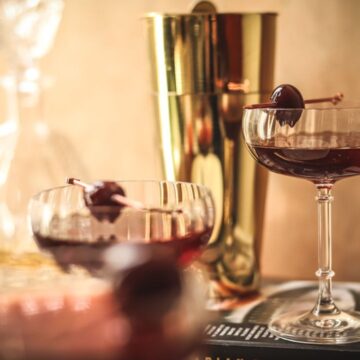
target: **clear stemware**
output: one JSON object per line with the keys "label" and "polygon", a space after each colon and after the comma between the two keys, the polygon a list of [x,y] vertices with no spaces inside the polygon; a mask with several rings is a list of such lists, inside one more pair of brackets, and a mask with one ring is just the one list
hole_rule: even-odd
{"label": "clear stemware", "polygon": [[[82,187],[73,185],[55,188],[43,191],[33,197],[31,201],[29,210],[31,225],[35,239],[41,248],[52,253],[55,259],[64,269],[72,265],[79,265],[94,273],[102,271],[103,263],[102,255],[106,249],[117,244],[126,243],[146,244],[166,249],[172,253],[179,264],[184,266],[189,264],[199,256],[204,249],[210,237],[214,224],[214,205],[210,191],[206,187],[191,183],[163,181],[143,181],[123,181],[116,183],[124,189],[128,198],[140,202],[144,206],[140,208],[126,207],[119,211],[117,206],[97,206],[90,209],[86,206]],[[112,220],[106,219],[106,214],[113,214]],[[95,210],[96,216],[91,215]]]}
{"label": "clear stemware", "polygon": [[125,191],[127,198],[142,203],[140,207],[98,206],[86,207],[82,186],[70,185],[42,191],[32,198],[29,209],[29,218],[35,239],[43,252],[49,252],[65,272],[57,269],[49,273],[48,269],[36,271],[30,283],[27,278],[27,271],[18,273],[23,285],[12,281],[3,289],[0,301],[0,347],[3,352],[14,354],[19,358],[73,358],[166,360],[170,355],[173,360],[184,359],[198,347],[207,318],[205,310],[205,290],[201,278],[183,269],[199,256],[206,246],[211,234],[214,222],[214,205],[209,190],[202,186],[189,183],[161,181],[123,181],[117,183]]}
{"label": "clear stemware", "polygon": [[335,182],[341,179],[360,174],[360,107],[335,106],[327,108],[288,109],[244,109],[243,124],[243,130],[246,142],[249,149],[258,162],[273,172],[311,181],[315,185],[317,192],[316,198],[318,210],[318,269],[315,273],[319,280],[319,288],[318,297],[313,309],[305,313],[301,312],[283,313],[274,317],[269,325],[270,330],[277,336],[289,340],[298,342],[327,344],[356,342],[360,340],[360,315],[355,312],[344,312],[335,304],[332,294],[332,278],[334,274],[332,267],[332,249],[331,204],[333,200],[332,189]]}

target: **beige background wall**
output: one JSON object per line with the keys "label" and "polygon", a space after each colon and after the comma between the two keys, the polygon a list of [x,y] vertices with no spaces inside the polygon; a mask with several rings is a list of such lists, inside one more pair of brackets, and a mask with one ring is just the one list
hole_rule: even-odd
{"label": "beige background wall", "polygon": [[[173,12],[187,12],[195,2],[187,0],[67,0],[62,23],[54,48],[43,62],[43,71],[56,77],[56,85],[46,94],[46,115],[50,124],[63,132],[76,144],[93,178],[152,178],[160,176],[156,166],[156,150],[153,135],[153,122],[149,89],[144,26],[141,16],[148,11]],[[247,0],[221,0],[215,1],[220,11],[275,11],[279,12],[276,66],[276,83],[289,82],[300,88],[306,97],[329,95],[341,90],[350,98],[360,98],[360,1],[354,0]],[[316,265],[316,247],[314,189],[310,183],[271,174],[269,188],[263,258],[263,272],[268,275],[295,278],[312,278]],[[360,178],[343,181],[336,185],[334,262],[337,279],[360,280]]]}

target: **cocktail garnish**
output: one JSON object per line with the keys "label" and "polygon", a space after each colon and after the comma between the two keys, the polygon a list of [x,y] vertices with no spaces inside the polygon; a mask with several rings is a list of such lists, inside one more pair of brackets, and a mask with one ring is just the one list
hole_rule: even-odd
{"label": "cocktail garnish", "polygon": [[[330,102],[335,105],[343,99],[343,94],[339,92],[331,97],[327,97],[304,100],[300,91],[295,86],[288,84],[283,84],[276,87],[273,91],[270,97],[270,102],[257,104],[248,105],[244,106],[244,109],[278,108],[282,110],[276,111],[276,118],[279,122],[281,126],[288,124],[292,128],[299,119],[306,104]],[[297,111],[291,110],[290,112],[285,109],[300,109]]]}
{"label": "cocktail garnish", "polygon": [[66,182],[69,184],[81,186],[84,192],[84,198],[86,206],[90,209],[91,212],[100,222],[106,219],[113,223],[119,215],[123,207],[129,207],[139,209],[143,209],[144,205],[140,202],[127,197],[123,188],[113,181],[97,181],[91,184],[88,184],[76,178],[68,178]]}

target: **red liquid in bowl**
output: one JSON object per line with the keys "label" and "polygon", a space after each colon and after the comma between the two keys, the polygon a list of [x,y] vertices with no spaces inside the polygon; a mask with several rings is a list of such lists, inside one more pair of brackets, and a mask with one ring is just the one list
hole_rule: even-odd
{"label": "red liquid in bowl", "polygon": [[[114,238],[107,241],[100,241],[93,243],[89,243],[78,241],[57,239],[52,237],[45,237],[35,233],[35,238],[39,246],[52,254],[59,265],[65,269],[72,265],[78,265],[83,267],[92,272],[97,272],[104,266],[102,256],[105,250],[112,246],[121,243]],[[170,252],[168,253],[175,257],[181,266],[186,266],[198,258],[204,249],[210,238],[212,230],[210,227],[202,231],[190,233],[184,236],[175,237],[167,239],[153,239],[146,243],[138,243],[148,246],[153,246],[162,247]],[[136,244],[136,239],[132,242]]]}
{"label": "red liquid in bowl", "polygon": [[261,164],[265,166],[272,171],[278,173],[297,177],[307,179],[316,183],[333,183],[338,180],[348,177],[360,174],[360,148],[299,148],[267,146],[251,146],[255,156]]}

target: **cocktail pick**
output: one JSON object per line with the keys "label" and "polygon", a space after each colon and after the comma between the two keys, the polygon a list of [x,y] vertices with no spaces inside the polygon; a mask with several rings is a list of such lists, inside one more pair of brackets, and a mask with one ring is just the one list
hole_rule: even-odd
{"label": "cocktail pick", "polygon": [[[68,184],[81,186],[84,189],[85,193],[92,193],[92,199],[97,192],[108,188],[108,192],[105,194],[111,196],[108,198],[104,198],[102,195],[101,199],[100,204],[94,203],[91,205],[110,205],[107,203],[112,201],[120,205],[126,206],[137,209],[145,209],[144,205],[139,201],[126,197],[124,192],[122,188],[118,186],[115,182],[103,182],[97,186],[93,184],[88,184],[78,179],[74,178],[68,178],[66,181]],[[115,194],[114,188],[117,192]],[[109,187],[113,187],[112,189]]]}
{"label": "cocktail pick", "polygon": [[288,84],[284,84],[276,87],[273,91],[270,97],[271,102],[257,104],[253,104],[244,106],[245,109],[270,108],[298,108],[300,109],[305,108],[305,104],[321,103],[326,102],[330,102],[334,105],[338,104],[343,99],[344,95],[340,92],[331,97],[325,97],[321,98],[309,99],[304,100],[299,90],[295,86]]}

